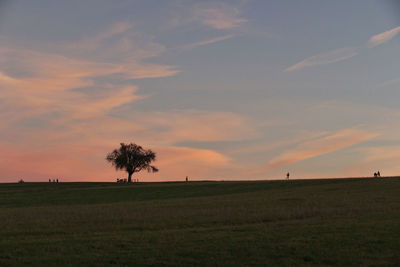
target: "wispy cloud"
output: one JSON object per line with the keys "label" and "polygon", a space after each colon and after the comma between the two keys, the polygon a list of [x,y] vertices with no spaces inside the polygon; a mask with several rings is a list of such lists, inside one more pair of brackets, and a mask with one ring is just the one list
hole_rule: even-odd
{"label": "wispy cloud", "polygon": [[[212,150],[191,148],[187,147],[178,147],[169,146],[165,147],[161,147],[157,148],[159,160],[160,159],[158,167],[160,168],[160,172],[156,174],[155,178],[159,180],[178,179],[184,179],[184,177],[188,175],[192,179],[219,178],[215,175],[222,170],[231,167],[231,159],[228,157]],[[145,177],[150,177],[145,174],[142,175]]]}
{"label": "wispy cloud", "polygon": [[379,84],[378,85],[377,87],[385,87],[398,84],[400,83],[400,78],[395,79],[389,80]]}
{"label": "wispy cloud", "polygon": [[317,65],[324,65],[333,63],[346,60],[358,54],[358,48],[356,47],[349,47],[347,48],[343,48],[331,51],[321,54],[310,57],[299,62],[285,69],[285,72],[288,72],[298,70],[307,67],[311,67]]}
{"label": "wispy cloud", "polygon": [[380,170],[382,176],[398,176],[400,172],[400,167],[398,163],[400,159],[400,146],[396,146],[390,145],[382,146],[376,145],[378,146],[359,147],[355,152],[361,155],[359,161],[348,166],[344,171],[348,174],[355,176],[372,176],[373,172]]}
{"label": "wispy cloud", "polygon": [[[325,65],[342,61],[346,60],[355,56],[359,54],[363,47],[362,46],[358,47],[347,47],[334,50],[307,58],[289,67],[284,70],[286,72],[294,71],[309,67],[320,65]],[[378,46],[383,44],[393,39],[396,35],[400,33],[400,26],[389,30],[375,35],[370,38],[364,47],[370,48]]]}
{"label": "wispy cloud", "polygon": [[[67,115],[88,116],[90,109],[92,114],[106,114],[116,107],[140,99],[135,93],[137,88],[133,86],[129,87],[111,83],[107,84],[96,84],[95,79],[103,76],[118,75],[120,80],[143,78],[164,77],[174,75],[178,72],[165,65],[147,64],[135,61],[121,63],[97,62],[86,60],[70,58],[63,55],[28,50],[21,48],[0,48],[0,92],[3,106],[18,107],[17,115],[27,111],[29,115],[52,111]],[[97,90],[96,95],[88,95],[75,89],[94,86],[99,89],[103,88],[104,92]],[[13,68],[6,63],[12,60]]]}
{"label": "wispy cloud", "polygon": [[297,162],[314,157],[322,155],[339,150],[343,149],[348,147],[368,140],[377,136],[377,134],[363,131],[355,129],[345,129],[336,133],[323,137],[313,140],[305,142],[300,144],[295,148],[282,153],[282,154],[270,160],[266,166],[256,171],[257,173],[261,173],[288,165]]}
{"label": "wispy cloud", "polygon": [[[104,161],[104,153],[110,151],[120,142],[136,142],[150,147],[159,152],[158,165],[162,168],[162,172],[152,178],[161,180],[195,172],[198,177],[210,177],[215,174],[215,170],[227,167],[230,161],[228,157],[214,150],[177,147],[176,143],[184,141],[192,142],[205,141],[236,140],[254,135],[252,128],[243,117],[233,113],[192,110],[172,110],[161,112],[133,112],[131,105],[145,97],[138,94],[138,88],[131,79],[144,78],[158,78],[176,75],[179,71],[173,66],[154,63],[146,63],[145,59],[159,55],[165,49],[150,38],[134,31],[134,27],[127,23],[117,23],[100,33],[89,36],[82,40],[61,45],[53,44],[49,50],[39,50],[29,47],[14,45],[0,45],[0,137],[2,141],[0,149],[9,155],[6,159],[0,159],[0,178],[23,177],[27,179],[38,179],[49,175],[72,179],[84,178],[98,180],[106,180],[117,175]],[[198,46],[233,38],[232,34],[193,44]],[[124,110],[124,106],[130,111],[123,114],[115,114],[117,108]],[[25,168],[20,167],[24,163]]]}
{"label": "wispy cloud", "polygon": [[215,29],[222,30],[231,29],[235,28],[239,26],[243,23],[247,21],[246,19],[240,17],[240,12],[238,8],[227,4],[221,3],[216,3],[211,5],[209,4],[200,4],[194,7],[194,18],[201,22],[202,24],[206,25]]}
{"label": "wispy cloud", "polygon": [[[17,45],[0,46],[0,97],[3,101],[3,106],[18,106],[19,110],[28,109],[30,115],[48,111],[61,112],[65,114],[80,114],[86,117],[89,113],[106,114],[114,108],[133,101],[140,98],[134,93],[138,90],[135,86],[128,87],[112,82],[96,84],[96,79],[100,77],[113,77],[121,81],[142,78],[156,78],[176,75],[179,71],[172,66],[152,63],[144,63],[143,59],[154,56],[163,51],[146,36],[143,40],[133,32],[130,23],[116,23],[102,32],[78,41],[60,45],[53,45],[49,51],[41,51]],[[76,89],[94,86],[98,88],[95,95],[88,95]],[[128,37],[130,44],[134,35],[137,44],[143,43],[143,46],[123,45]],[[110,37],[114,37],[111,47],[115,51],[103,50]],[[107,94],[106,91],[112,92]]]}
{"label": "wispy cloud", "polygon": [[117,35],[125,34],[134,27],[133,26],[132,24],[127,22],[119,22],[112,25],[105,29],[101,32],[84,38],[81,40],[67,44],[66,46],[71,48],[81,50],[79,49],[86,50],[86,51],[96,49],[100,46],[101,46],[103,42],[116,36]]}
{"label": "wispy cloud", "polygon": [[179,47],[179,49],[191,49],[202,46],[211,44],[229,39],[235,37],[235,34],[229,34],[209,39],[192,43],[184,45]]}
{"label": "wispy cloud", "polygon": [[400,33],[400,26],[381,33],[375,35],[370,38],[367,44],[368,47],[375,47],[383,44],[389,41],[394,38],[394,37]]}
{"label": "wispy cloud", "polygon": [[251,138],[258,134],[247,121],[245,117],[229,112],[216,112],[196,110],[172,110],[168,112],[158,112],[134,113],[130,116],[136,117],[135,121],[140,124],[145,124],[149,131],[145,134],[147,138],[159,141],[152,141],[164,145],[186,141],[201,142],[230,141]]}

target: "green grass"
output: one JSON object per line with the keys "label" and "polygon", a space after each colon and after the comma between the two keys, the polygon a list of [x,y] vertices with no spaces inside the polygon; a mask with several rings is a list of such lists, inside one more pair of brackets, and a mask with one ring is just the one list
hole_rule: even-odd
{"label": "green grass", "polygon": [[289,266],[298,265],[386,265],[399,266],[400,259],[400,178],[354,179],[240,182],[145,183],[132,185],[111,183],[44,183],[0,184],[0,266],[30,265],[51,266],[63,266],[158,265],[201,266],[230,265],[234,266],[253,265]]}

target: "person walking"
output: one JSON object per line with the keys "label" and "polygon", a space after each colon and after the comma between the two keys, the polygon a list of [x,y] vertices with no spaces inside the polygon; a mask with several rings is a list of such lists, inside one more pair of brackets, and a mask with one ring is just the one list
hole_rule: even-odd
{"label": "person walking", "polygon": [[286,180],[289,180],[290,173],[288,172],[286,175]]}

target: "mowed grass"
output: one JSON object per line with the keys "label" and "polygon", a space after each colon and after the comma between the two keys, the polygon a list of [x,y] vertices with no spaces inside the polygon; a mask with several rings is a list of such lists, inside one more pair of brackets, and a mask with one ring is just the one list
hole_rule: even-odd
{"label": "mowed grass", "polygon": [[46,183],[0,184],[0,266],[28,265],[51,266],[108,266],[112,265],[133,266],[148,265],[202,266],[229,265],[233,266],[254,265],[289,266],[298,265],[389,265],[396,266],[400,264],[400,178],[395,178],[365,179],[300,180],[294,181],[225,182],[153,183],[132,184],[100,183]]}

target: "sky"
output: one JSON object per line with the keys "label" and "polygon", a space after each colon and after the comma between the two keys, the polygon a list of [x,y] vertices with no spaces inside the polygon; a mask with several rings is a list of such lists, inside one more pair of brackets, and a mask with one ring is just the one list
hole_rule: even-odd
{"label": "sky", "polygon": [[117,177],[126,177],[126,173],[114,169],[104,158],[121,143],[136,143],[157,153],[155,165],[161,170],[157,173],[138,173],[133,178],[143,181],[163,181],[184,180],[187,175],[192,180],[236,180],[283,179],[288,171],[293,178],[369,176],[378,169],[382,175],[400,175],[400,4],[390,0],[313,1],[261,0],[203,1],[179,0],[162,1],[90,0],[62,0],[14,1],[0,0],[0,182],[31,181],[46,181],[50,178],[58,178],[62,181],[115,181]]}

